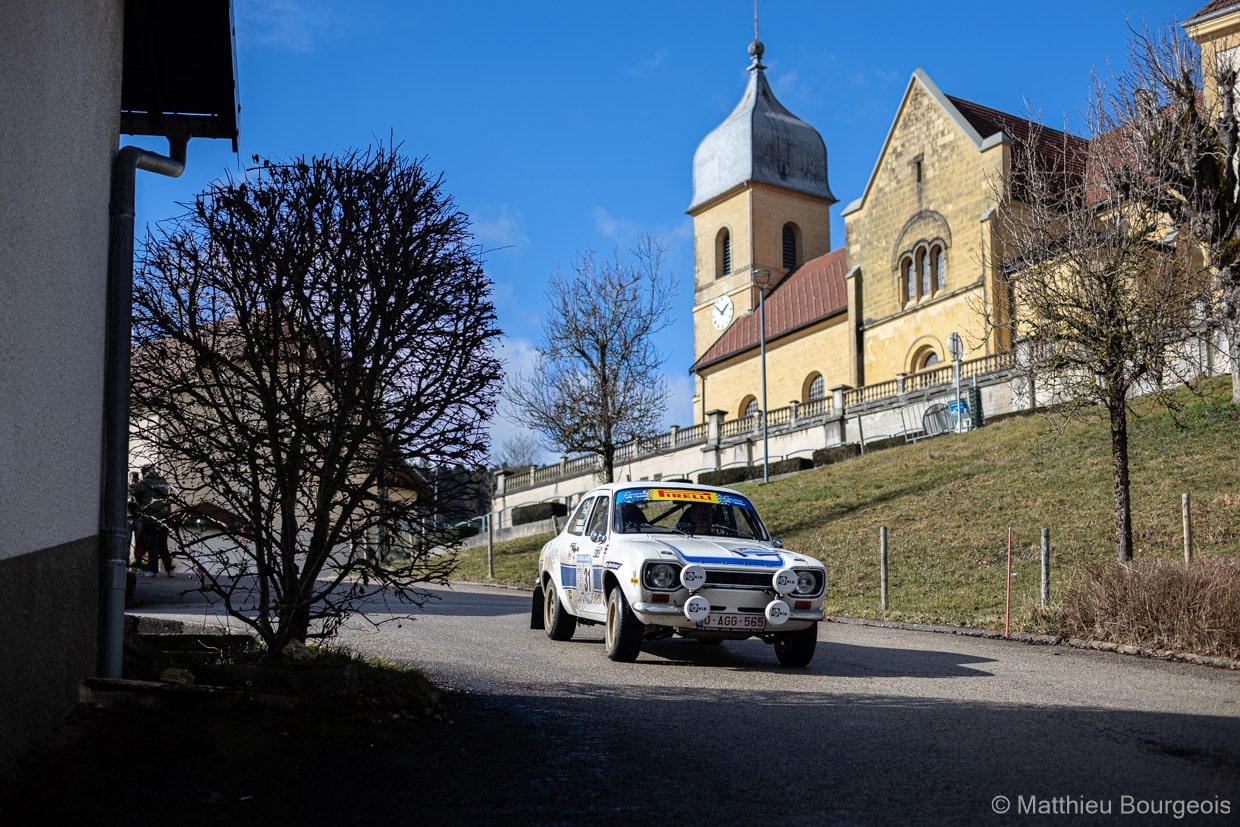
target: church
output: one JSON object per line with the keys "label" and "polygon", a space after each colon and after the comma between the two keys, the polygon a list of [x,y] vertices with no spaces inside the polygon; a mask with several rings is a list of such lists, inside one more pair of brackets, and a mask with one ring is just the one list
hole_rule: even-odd
{"label": "church", "polygon": [[[945,93],[920,68],[911,76],[864,190],[842,209],[846,239],[831,240],[829,211],[837,202],[829,184],[828,151],[822,135],[778,102],[765,75],[763,43],[751,42],[748,83],[735,109],[702,140],[694,155],[689,213],[693,220],[694,422],[705,423],[712,412],[729,420],[831,397],[831,391],[895,382],[901,390],[942,381],[925,373],[951,363],[955,343],[963,363],[1012,352],[1012,311],[1001,274],[997,186],[1012,169],[1013,146],[1033,136],[1039,158],[1085,140]],[[1184,30],[1201,47],[1203,68],[1234,58],[1240,48],[1240,5],[1233,0],[1213,0],[1188,18]],[[1211,71],[1205,70],[1205,95],[1212,100]]]}
{"label": "church", "polygon": [[[723,411],[727,419],[826,397],[834,387],[854,388],[916,374],[951,361],[949,336],[958,332],[964,361],[995,354],[1012,348],[995,234],[995,183],[1010,169],[1013,137],[1027,137],[1036,124],[944,93],[919,69],[909,81],[864,192],[843,209],[846,240],[833,248],[828,211],[838,202],[830,189],[827,148],[819,132],[779,104],[764,73],[762,42],[750,44],[749,80],[738,106],[701,143],[694,154],[692,202],[688,210],[694,226],[694,419],[703,423],[711,411]],[[768,403],[762,404],[760,351],[766,345]],[[1063,141],[1064,134],[1042,127],[1040,140]],[[761,316],[765,316],[765,344],[760,333]]]}

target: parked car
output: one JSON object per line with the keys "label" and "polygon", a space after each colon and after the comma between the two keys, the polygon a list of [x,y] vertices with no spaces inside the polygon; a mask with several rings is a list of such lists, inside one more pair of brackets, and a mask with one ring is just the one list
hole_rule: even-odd
{"label": "parked car", "polygon": [[578,624],[605,624],[607,657],[616,661],[635,661],[643,640],[680,636],[712,643],[756,637],[772,644],[781,665],[804,666],[813,658],[827,580],[825,566],[814,558],[782,549],[782,543],[771,538],[749,499],[734,490],[687,483],[634,482],[605,484],[586,494],[560,533],[541,549],[531,614],[531,628],[544,629],[552,640],[570,640]]}

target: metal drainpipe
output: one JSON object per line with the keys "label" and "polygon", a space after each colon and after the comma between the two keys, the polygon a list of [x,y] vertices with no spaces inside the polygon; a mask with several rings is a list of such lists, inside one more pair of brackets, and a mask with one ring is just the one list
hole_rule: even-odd
{"label": "metal drainpipe", "polygon": [[184,172],[188,135],[169,136],[169,157],[130,146],[121,148],[114,159],[111,186],[105,377],[104,419],[102,571],[100,672],[103,678],[122,678],[126,566],[128,560],[127,479],[129,420],[129,381],[130,377],[136,170],[141,169],[176,178]]}

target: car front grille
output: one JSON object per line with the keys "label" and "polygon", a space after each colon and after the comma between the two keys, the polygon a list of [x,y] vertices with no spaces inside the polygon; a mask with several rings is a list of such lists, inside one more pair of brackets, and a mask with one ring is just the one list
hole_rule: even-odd
{"label": "car front grille", "polygon": [[736,571],[725,571],[706,569],[706,587],[760,589],[768,589],[772,587],[772,572]]}

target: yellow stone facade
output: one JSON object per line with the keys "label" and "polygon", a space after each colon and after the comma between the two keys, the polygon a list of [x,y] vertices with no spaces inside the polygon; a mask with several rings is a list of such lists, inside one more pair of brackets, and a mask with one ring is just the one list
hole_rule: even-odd
{"label": "yellow stone facade", "polygon": [[[952,332],[960,333],[967,359],[996,352],[1007,343],[995,328],[996,293],[992,211],[996,186],[1009,166],[1009,143],[970,133],[953,106],[922,72],[918,72],[910,83],[865,193],[844,212],[849,265],[858,269],[864,288],[861,311],[854,321],[860,328],[863,345],[861,372],[864,383],[880,382],[919,370],[930,352],[942,363],[950,360],[945,343]],[[928,290],[915,256],[920,251],[943,250],[941,279],[935,266]],[[915,296],[907,299],[907,273],[902,265],[914,263]]]}
{"label": "yellow stone facade", "polygon": [[1191,18],[1184,26],[1186,32],[1201,48],[1202,84],[1207,111],[1214,113],[1218,100],[1215,71],[1221,64],[1240,68],[1240,8],[1232,8]]}

